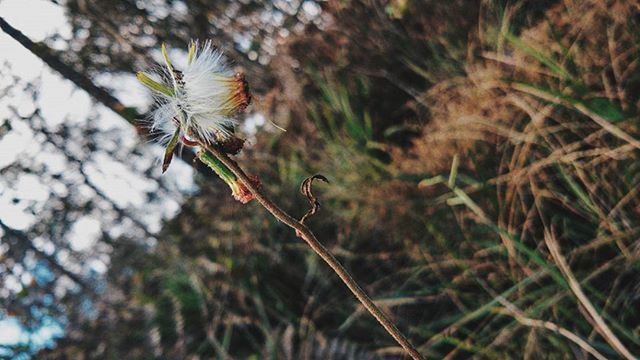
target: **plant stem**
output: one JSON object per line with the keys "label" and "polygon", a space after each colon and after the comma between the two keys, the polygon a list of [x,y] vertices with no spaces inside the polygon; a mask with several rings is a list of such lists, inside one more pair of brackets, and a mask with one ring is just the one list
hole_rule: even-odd
{"label": "plant stem", "polygon": [[249,178],[238,164],[217,148],[204,142],[200,142],[200,146],[204,148],[213,155],[225,165],[240,179],[253,195],[258,202],[277,219],[293,229],[296,230],[296,234],[304,240],[333,270],[337,274],[358,300],[369,312],[412,358],[416,360],[420,360],[424,359],[422,356],[413,346],[388,317],[371,299],[358,284],[340,262],[331,254],[327,248],[323,246],[311,231],[303,224],[281,209],[266,196]]}

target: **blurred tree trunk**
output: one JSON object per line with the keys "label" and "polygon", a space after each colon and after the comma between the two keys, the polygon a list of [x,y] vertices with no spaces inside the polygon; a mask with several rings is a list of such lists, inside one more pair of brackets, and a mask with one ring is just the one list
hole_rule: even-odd
{"label": "blurred tree trunk", "polygon": [[60,60],[53,50],[43,43],[36,43],[31,40],[20,31],[12,26],[0,16],[0,28],[7,34],[17,41],[53,69],[82,89],[95,99],[118,114],[127,121],[134,125],[139,115],[135,110],[124,106],[121,102],[104,89],[96,85],[87,77],[73,69],[72,67]]}

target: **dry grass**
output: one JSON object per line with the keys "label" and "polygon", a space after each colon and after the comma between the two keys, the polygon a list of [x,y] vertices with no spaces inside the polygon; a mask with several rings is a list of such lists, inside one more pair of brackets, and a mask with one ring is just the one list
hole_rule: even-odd
{"label": "dry grass", "polygon": [[[464,75],[438,83],[419,97],[429,106],[432,117],[408,155],[399,149],[393,154],[400,171],[422,171],[433,174],[446,172],[455,155],[462,156],[460,172],[476,179],[477,183],[461,180],[446,199],[450,205],[464,204],[469,213],[457,209],[459,215],[489,226],[495,231],[508,254],[508,278],[516,282],[530,278],[542,268],[555,273],[557,292],[568,287],[573,292],[580,319],[566,315],[577,311],[566,308],[558,313],[559,306],[567,307],[566,300],[549,302],[532,297],[532,287],[520,285],[511,298],[527,305],[525,312],[512,312],[522,325],[551,329],[580,342],[591,355],[598,352],[584,341],[595,341],[594,332],[577,337],[566,329],[585,328],[580,322],[589,323],[619,356],[631,359],[638,350],[637,334],[639,319],[622,308],[609,305],[626,303],[631,295],[620,288],[622,279],[637,278],[638,245],[637,236],[639,205],[637,198],[638,175],[637,170],[638,153],[637,96],[633,94],[637,84],[638,24],[634,19],[638,5],[622,1],[561,2],[546,13],[544,21],[516,35],[510,32],[510,21],[521,9],[507,8],[497,26],[489,21],[472,52]],[[499,330],[498,340],[486,345],[484,349],[504,346],[516,333]],[[526,311],[563,322],[565,327],[527,317]],[[592,305],[592,297],[598,298],[598,306]],[[561,256],[560,245],[569,258]],[[539,245],[547,243],[549,253]],[[619,338],[620,332],[627,333],[626,338]],[[579,276],[569,268],[579,269]],[[607,325],[614,320],[615,328]]]}

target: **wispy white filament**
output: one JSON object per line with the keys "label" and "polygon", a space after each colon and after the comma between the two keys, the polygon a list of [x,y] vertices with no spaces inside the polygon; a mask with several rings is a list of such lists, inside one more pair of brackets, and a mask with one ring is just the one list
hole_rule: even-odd
{"label": "wispy white filament", "polygon": [[159,106],[152,112],[151,127],[152,132],[161,134],[159,139],[157,139],[160,143],[164,144],[168,143],[179,124],[174,118],[176,118],[178,112],[177,103],[158,98]]}

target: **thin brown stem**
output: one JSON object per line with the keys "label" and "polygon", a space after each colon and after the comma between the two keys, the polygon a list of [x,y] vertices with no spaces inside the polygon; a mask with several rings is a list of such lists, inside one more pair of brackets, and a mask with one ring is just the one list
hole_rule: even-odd
{"label": "thin brown stem", "polygon": [[371,299],[358,284],[344,267],[318,240],[313,233],[303,224],[281,209],[263,193],[245,173],[238,164],[217,148],[200,141],[200,145],[212,154],[225,165],[240,179],[253,195],[258,202],[277,219],[296,231],[296,234],[304,240],[332,269],[337,274],[358,300],[383,327],[413,359],[424,359],[422,356],[413,346],[388,317]]}

